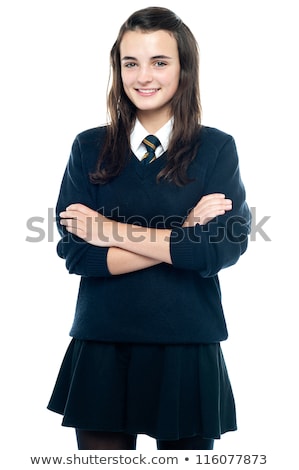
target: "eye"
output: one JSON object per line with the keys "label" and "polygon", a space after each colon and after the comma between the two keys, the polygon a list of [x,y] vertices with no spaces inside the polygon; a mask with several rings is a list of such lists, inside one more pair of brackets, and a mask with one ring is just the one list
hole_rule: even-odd
{"label": "eye", "polygon": [[129,63],[125,63],[124,66],[126,68],[132,68],[136,66],[137,66],[137,64],[133,62],[127,62]]}
{"label": "eye", "polygon": [[155,66],[160,67],[164,67],[168,64],[162,61],[157,61],[156,63],[155,61]]}

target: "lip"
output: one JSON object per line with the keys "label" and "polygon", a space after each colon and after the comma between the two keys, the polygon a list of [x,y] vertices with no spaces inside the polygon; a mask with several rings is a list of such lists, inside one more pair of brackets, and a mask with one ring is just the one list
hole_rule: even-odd
{"label": "lip", "polygon": [[158,92],[159,90],[159,88],[150,88],[146,89],[142,88],[139,88],[135,90],[137,91],[139,95],[146,96],[152,96]]}

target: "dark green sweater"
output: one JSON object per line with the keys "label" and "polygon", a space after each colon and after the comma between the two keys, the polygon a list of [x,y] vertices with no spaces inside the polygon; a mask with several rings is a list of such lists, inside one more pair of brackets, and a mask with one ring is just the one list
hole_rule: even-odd
{"label": "dark green sweater", "polygon": [[[82,203],[106,216],[129,224],[172,229],[170,244],[172,265],[162,263],[153,267],[122,275],[110,275],[107,266],[107,248],[96,247],[70,234],[58,223],[58,227],[62,237],[57,248],[59,256],[65,259],[68,272],[80,275],[81,279],[74,320],[70,335],[76,338],[109,342],[166,343],[206,343],[222,341],[228,337],[221,301],[221,295],[217,273],[222,269],[236,263],[247,247],[250,224],[250,213],[245,200],[245,191],[240,177],[237,151],[232,137],[216,129],[203,126],[199,134],[200,144],[198,154],[189,167],[189,176],[194,180],[181,188],[164,180],[156,183],[156,177],[166,161],[166,153],[149,165],[144,165],[132,154],[128,159],[128,163],[120,175],[105,185],[94,185],[89,180],[89,173],[94,170],[101,145],[105,136],[106,128],[100,127],[83,132],[76,137],[63,179],[57,205],[57,215],[72,203]],[[220,191],[233,201],[233,210],[203,226],[198,225],[186,228],[181,227],[188,212],[204,195]]]}

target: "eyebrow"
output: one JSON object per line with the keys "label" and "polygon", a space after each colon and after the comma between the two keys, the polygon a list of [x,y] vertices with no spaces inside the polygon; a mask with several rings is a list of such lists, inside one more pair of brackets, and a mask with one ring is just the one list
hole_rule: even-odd
{"label": "eyebrow", "polygon": [[[172,57],[161,54],[162,55],[158,55],[151,57],[151,60],[162,59],[172,59]],[[127,60],[139,60],[135,57],[131,56],[125,56],[120,60],[124,61]]]}

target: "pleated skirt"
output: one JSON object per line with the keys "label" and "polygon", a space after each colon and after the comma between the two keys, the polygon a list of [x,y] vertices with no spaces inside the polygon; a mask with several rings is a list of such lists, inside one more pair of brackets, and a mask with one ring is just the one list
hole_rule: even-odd
{"label": "pleated skirt", "polygon": [[62,425],[80,429],[111,432],[123,432],[131,434],[145,434],[157,439],[174,440],[198,435],[204,438],[219,439],[224,432],[237,430],[234,398],[220,344],[160,345],[114,344],[72,339],[66,352],[47,408],[62,415]]}

